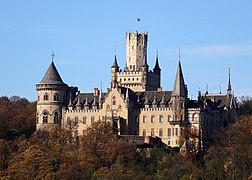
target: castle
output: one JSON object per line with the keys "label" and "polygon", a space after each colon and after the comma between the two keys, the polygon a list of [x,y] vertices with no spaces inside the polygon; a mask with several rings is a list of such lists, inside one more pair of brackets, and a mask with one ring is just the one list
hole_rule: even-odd
{"label": "castle", "polygon": [[52,61],[47,71],[41,81],[35,85],[38,93],[37,110],[37,129],[48,129],[59,126],[64,128],[73,122],[77,128],[75,134],[77,136],[85,133],[86,128],[96,121],[109,121],[116,130],[119,135],[132,135],[144,137],[157,137],[161,138],[162,142],[172,147],[181,146],[179,143],[179,138],[183,129],[192,129],[198,133],[198,147],[202,148],[207,145],[215,131],[226,126],[237,118],[237,104],[231,89],[230,76],[230,67],[229,70],[227,92],[223,93],[211,94],[207,92],[204,94],[199,90],[197,99],[193,100],[188,98],[188,91],[184,79],[180,59],[179,57],[177,70],[173,90],[169,91],[162,90],[161,85],[161,70],[157,55],[155,66],[151,71],[147,61],[147,49],[148,33],[143,33],[135,32],[133,33],[126,33],[126,67],[122,70],[118,66],[116,54],[111,68],[111,86],[107,92],[102,92],[102,89],[94,88],[94,92],[90,93],[83,93],[79,92],[77,87],[69,87],[61,78],[54,64],[52,54]]}

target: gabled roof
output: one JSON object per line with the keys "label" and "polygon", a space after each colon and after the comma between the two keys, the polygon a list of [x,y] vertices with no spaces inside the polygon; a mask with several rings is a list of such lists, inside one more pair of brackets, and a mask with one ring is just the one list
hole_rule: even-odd
{"label": "gabled roof", "polygon": [[181,66],[180,59],[178,65],[176,76],[176,77],[174,85],[173,96],[184,96],[184,97],[186,96],[186,92],[184,80]]}
{"label": "gabled roof", "polygon": [[64,84],[64,83],[59,74],[56,67],[55,66],[54,62],[52,61],[43,78],[40,83],[45,84]]}

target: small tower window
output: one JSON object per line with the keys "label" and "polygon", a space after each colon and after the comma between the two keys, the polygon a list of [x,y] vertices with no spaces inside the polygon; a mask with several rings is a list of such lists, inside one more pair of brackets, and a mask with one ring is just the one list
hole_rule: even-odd
{"label": "small tower window", "polygon": [[59,119],[58,112],[55,112],[54,115],[54,124],[58,124],[59,123]]}
{"label": "small tower window", "polygon": [[114,95],[112,99],[112,104],[115,105],[116,105],[116,97]]}
{"label": "small tower window", "polygon": [[38,101],[40,101],[40,96],[38,96]]}
{"label": "small tower window", "polygon": [[59,95],[58,94],[54,94],[54,101],[59,101]]}
{"label": "small tower window", "polygon": [[48,123],[48,113],[45,111],[43,114],[43,123]]}
{"label": "small tower window", "polygon": [[48,100],[48,96],[47,92],[44,96],[44,101],[47,101]]}

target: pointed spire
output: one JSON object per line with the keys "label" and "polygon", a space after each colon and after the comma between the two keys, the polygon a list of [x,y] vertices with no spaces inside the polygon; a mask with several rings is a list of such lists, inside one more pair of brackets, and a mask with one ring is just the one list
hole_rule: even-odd
{"label": "pointed spire", "polygon": [[84,109],[87,110],[89,109],[88,97],[87,99],[87,96],[84,104]]}
{"label": "pointed spire", "polygon": [[160,104],[160,105],[162,108],[165,107],[165,93],[162,94],[162,98]]}
{"label": "pointed spire", "polygon": [[204,94],[208,94],[209,93],[208,90],[208,84],[206,84],[206,93]]}
{"label": "pointed spire", "polygon": [[116,54],[115,53],[113,65],[112,64],[111,68],[119,69],[119,66],[118,66]]}
{"label": "pointed spire", "polygon": [[55,55],[53,49],[52,50],[51,56],[52,60],[52,63],[54,61],[54,57]]}
{"label": "pointed spire", "polygon": [[69,96],[71,96],[69,98],[69,102],[68,107],[73,107],[72,100],[72,94],[71,92]]}
{"label": "pointed spire", "polygon": [[159,65],[158,58],[158,49],[156,52],[156,62],[155,66],[153,70],[155,73],[160,73],[160,69],[161,70]]}
{"label": "pointed spire", "polygon": [[176,77],[174,85],[173,96],[186,96],[186,90],[184,80],[181,66],[180,59],[180,48],[179,51],[179,59],[178,66],[177,70]]}
{"label": "pointed spire", "polygon": [[76,108],[77,110],[81,110],[80,96],[79,94],[77,98]]}
{"label": "pointed spire", "polygon": [[153,98],[152,105],[153,108],[156,108],[157,106],[156,93],[155,93]]}
{"label": "pointed spire", "polygon": [[230,64],[228,67],[228,80],[227,93],[230,94],[231,94],[232,89],[231,86],[231,82],[230,69]]}
{"label": "pointed spire", "polygon": [[53,51],[52,53],[52,61],[50,65],[45,74],[40,83],[45,84],[64,84],[64,83],[61,78],[53,61],[54,55]]}
{"label": "pointed spire", "polygon": [[144,101],[145,106],[149,105],[148,97],[146,93],[145,96],[145,103]]}
{"label": "pointed spire", "polygon": [[126,92],[125,99],[128,100],[129,98],[129,91],[127,87]]}

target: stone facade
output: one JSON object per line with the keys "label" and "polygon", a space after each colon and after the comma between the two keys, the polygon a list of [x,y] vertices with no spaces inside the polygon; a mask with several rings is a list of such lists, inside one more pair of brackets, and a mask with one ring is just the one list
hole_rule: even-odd
{"label": "stone facade", "polygon": [[150,71],[147,62],[147,43],[148,35],[145,33],[136,33],[126,33],[126,66],[123,71],[119,67],[115,56],[113,64],[111,67],[111,87],[104,94],[101,89],[95,88],[93,93],[80,93],[77,87],[70,87],[63,82],[54,64],[53,60],[41,82],[35,85],[38,93],[37,114],[37,129],[49,129],[56,126],[65,127],[72,123],[78,127],[74,135],[83,135],[87,127],[96,121],[109,121],[118,134],[132,137],[136,136],[147,137],[159,137],[166,144],[173,147],[182,145],[180,141],[180,135],[183,130],[188,130],[193,129],[198,133],[197,147],[203,149],[211,140],[212,135],[217,129],[222,128],[232,122],[237,118],[237,106],[234,96],[231,92],[230,75],[230,70],[227,93],[223,94],[210,94],[207,92],[203,95],[199,90],[198,99],[192,100],[188,98],[187,87],[184,80],[181,63],[179,58],[177,71],[174,83],[174,87],[172,91],[163,91],[160,84],[161,74],[158,57],[156,57],[156,63],[154,68]]}

